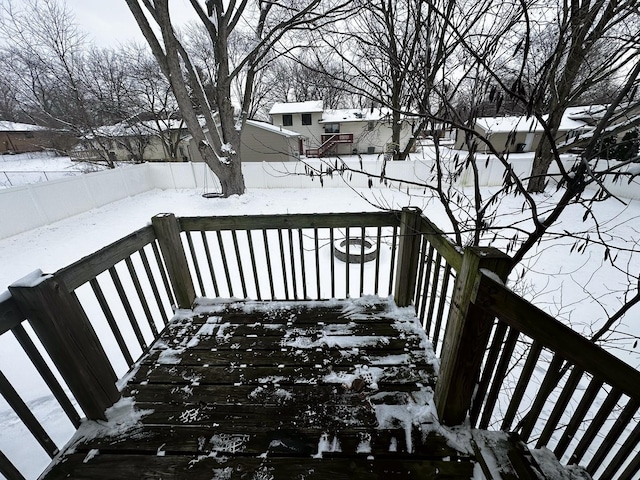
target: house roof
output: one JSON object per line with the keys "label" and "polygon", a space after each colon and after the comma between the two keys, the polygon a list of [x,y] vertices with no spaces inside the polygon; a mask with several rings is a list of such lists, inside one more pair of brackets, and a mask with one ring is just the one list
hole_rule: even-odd
{"label": "house roof", "polygon": [[378,121],[391,115],[391,110],[387,108],[366,108],[364,109],[346,109],[328,110],[324,112],[320,123],[334,123],[359,122]]}
{"label": "house roof", "polygon": [[607,105],[588,105],[584,106],[580,106],[568,107],[565,111],[565,116],[570,118],[574,120],[582,120],[588,122],[593,122],[599,120],[603,116],[607,109]]}
{"label": "house roof", "polygon": [[[488,133],[531,132],[543,132],[543,127],[534,117],[516,116],[506,116],[504,117],[481,117],[476,119],[476,125]],[[583,113],[587,107],[570,107],[565,113],[562,118],[559,127],[559,131],[568,131],[589,128],[588,123],[583,120]],[[545,114],[544,119],[549,117]]]}
{"label": "house roof", "polygon": [[48,128],[36,125],[6,121],[0,121],[0,131],[7,132],[19,132],[36,131],[40,131],[49,130]]}
{"label": "house roof", "polygon": [[506,133],[514,131],[525,132],[539,132],[543,130],[538,121],[534,117],[527,118],[523,116],[507,116],[503,117],[481,117],[476,119],[476,125],[489,133]]}
{"label": "house roof", "polygon": [[264,122],[253,120],[247,120],[245,124],[268,131],[279,134],[286,137],[300,137],[302,134],[289,130],[285,129],[279,126],[274,125]]}
{"label": "house roof", "polygon": [[323,101],[321,100],[314,100],[314,101],[279,103],[275,103],[271,109],[269,115],[281,114],[304,113],[324,112]]}
{"label": "house roof", "polygon": [[[123,137],[145,135],[158,135],[160,131],[175,130],[182,128],[187,131],[186,123],[176,119],[162,119],[157,122],[154,120],[132,123],[128,122],[121,122],[114,125],[101,126],[95,129],[95,135],[107,137]],[[92,138],[94,135],[88,135],[84,138]],[[204,124],[204,119],[199,119],[201,124]]]}

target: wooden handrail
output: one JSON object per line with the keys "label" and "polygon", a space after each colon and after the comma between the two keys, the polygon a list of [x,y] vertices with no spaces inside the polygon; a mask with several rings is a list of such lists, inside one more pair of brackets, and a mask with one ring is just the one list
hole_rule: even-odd
{"label": "wooden handrail", "polygon": [[14,299],[10,296],[9,296],[0,302],[0,335],[4,334],[17,326],[25,320],[26,318],[19,308]]}
{"label": "wooden handrail", "polygon": [[232,230],[291,229],[358,227],[399,226],[401,213],[397,211],[383,212],[344,213],[314,214],[270,215],[240,216],[192,217],[180,217],[179,221],[182,231],[209,231]]}
{"label": "wooden handrail", "polygon": [[586,371],[632,398],[640,399],[640,372],[538,308],[516,294],[485,272],[481,271],[472,300],[478,307],[489,312],[516,330],[537,341],[550,350],[557,353],[577,367]]}
{"label": "wooden handrail", "polygon": [[463,250],[452,242],[445,233],[426,217],[422,215],[421,220],[420,233],[427,236],[429,242],[452,267],[456,272],[460,270],[462,266]]}
{"label": "wooden handrail", "polygon": [[155,240],[155,235],[152,226],[146,226],[120,239],[56,272],[56,276],[63,281],[68,289],[72,291],[81,285],[88,282],[100,274]]}

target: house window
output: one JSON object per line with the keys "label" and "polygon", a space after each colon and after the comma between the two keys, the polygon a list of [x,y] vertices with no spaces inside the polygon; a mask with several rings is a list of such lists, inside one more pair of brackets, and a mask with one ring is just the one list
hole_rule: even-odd
{"label": "house window", "polygon": [[368,131],[373,131],[375,127],[375,122],[373,121],[369,121],[367,127]]}
{"label": "house window", "polygon": [[291,126],[293,125],[293,121],[292,114],[284,114],[282,118],[283,122],[283,126]]}
{"label": "house window", "polygon": [[302,116],[302,125],[311,125],[312,123],[312,115],[309,113],[303,113]]}
{"label": "house window", "polygon": [[340,133],[340,124],[338,123],[332,123],[328,124],[325,124],[324,129],[325,133],[330,134]]}

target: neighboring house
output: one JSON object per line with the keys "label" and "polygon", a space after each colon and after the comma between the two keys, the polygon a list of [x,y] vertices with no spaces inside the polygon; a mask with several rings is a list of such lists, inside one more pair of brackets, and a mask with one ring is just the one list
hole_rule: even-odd
{"label": "neighboring house", "polygon": [[[497,152],[521,153],[535,151],[544,133],[542,125],[533,117],[515,116],[505,116],[503,117],[482,117],[475,119],[474,130],[488,141]],[[592,128],[584,117],[591,107],[570,107],[565,112],[558,130],[557,142],[562,143],[587,132]],[[456,135],[455,148],[459,150],[468,150],[465,131],[458,129]],[[478,152],[489,152],[490,147],[476,138]]]}
{"label": "neighboring house", "polygon": [[98,127],[92,134],[86,135],[70,154],[71,160],[80,160],[99,161],[103,160],[118,161],[133,161],[137,162],[152,161],[187,161],[188,157],[184,145],[184,140],[189,136],[183,121],[170,119],[157,121],[153,120],[133,123],[127,122],[122,122],[115,125]]}
{"label": "neighboring house", "polygon": [[31,124],[18,123],[6,121],[0,121],[0,153],[19,153],[49,150],[66,151],[75,143],[76,138],[66,132]]}
{"label": "neighboring house", "polygon": [[[515,152],[520,153],[534,151],[539,143],[543,130],[537,119],[515,116],[506,116],[504,117],[485,117],[477,118],[473,127],[476,132],[487,140],[496,151],[503,152]],[[461,150],[467,150],[466,132],[462,130],[457,130],[455,148]],[[490,152],[489,146],[473,136],[472,141],[477,142],[477,150],[481,152]]]}
{"label": "neighboring house", "polygon": [[[264,122],[253,120],[247,120],[241,134],[241,158],[243,162],[286,162],[298,159],[298,141],[300,134],[290,130]],[[193,137],[189,136],[186,140],[186,154],[191,161],[198,162],[203,161]]]}
{"label": "neighboring house", "polygon": [[391,123],[391,110],[384,108],[354,109],[324,110],[322,100],[290,103],[275,103],[269,113],[273,125],[293,130],[301,135],[298,144],[298,154],[310,157],[319,157],[327,155],[345,155],[361,153],[385,153],[394,148],[404,149],[413,133],[410,119],[403,117],[399,147],[391,145],[392,132]]}

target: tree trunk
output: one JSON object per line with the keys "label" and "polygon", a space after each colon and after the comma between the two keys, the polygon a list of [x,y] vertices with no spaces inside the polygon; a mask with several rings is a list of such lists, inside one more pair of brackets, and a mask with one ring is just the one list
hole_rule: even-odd
{"label": "tree trunk", "polygon": [[527,191],[531,193],[540,193],[544,192],[546,184],[548,170],[553,160],[553,155],[551,151],[551,145],[545,134],[537,147],[532,167],[531,175],[527,187]]}
{"label": "tree trunk", "polygon": [[552,150],[552,145],[550,140],[550,136],[556,141],[558,132],[562,118],[567,107],[566,99],[558,101],[554,101],[550,107],[550,113],[547,123],[547,131],[543,133],[542,138],[536,150],[535,156],[533,161],[531,175],[527,187],[527,191],[531,193],[543,193],[547,182],[547,176],[548,170],[554,159],[554,154]]}
{"label": "tree trunk", "polygon": [[222,176],[218,175],[222,188],[222,193],[224,197],[228,197],[232,195],[242,195],[245,191],[245,183],[239,163],[235,163],[222,170],[229,173],[227,176]]}

